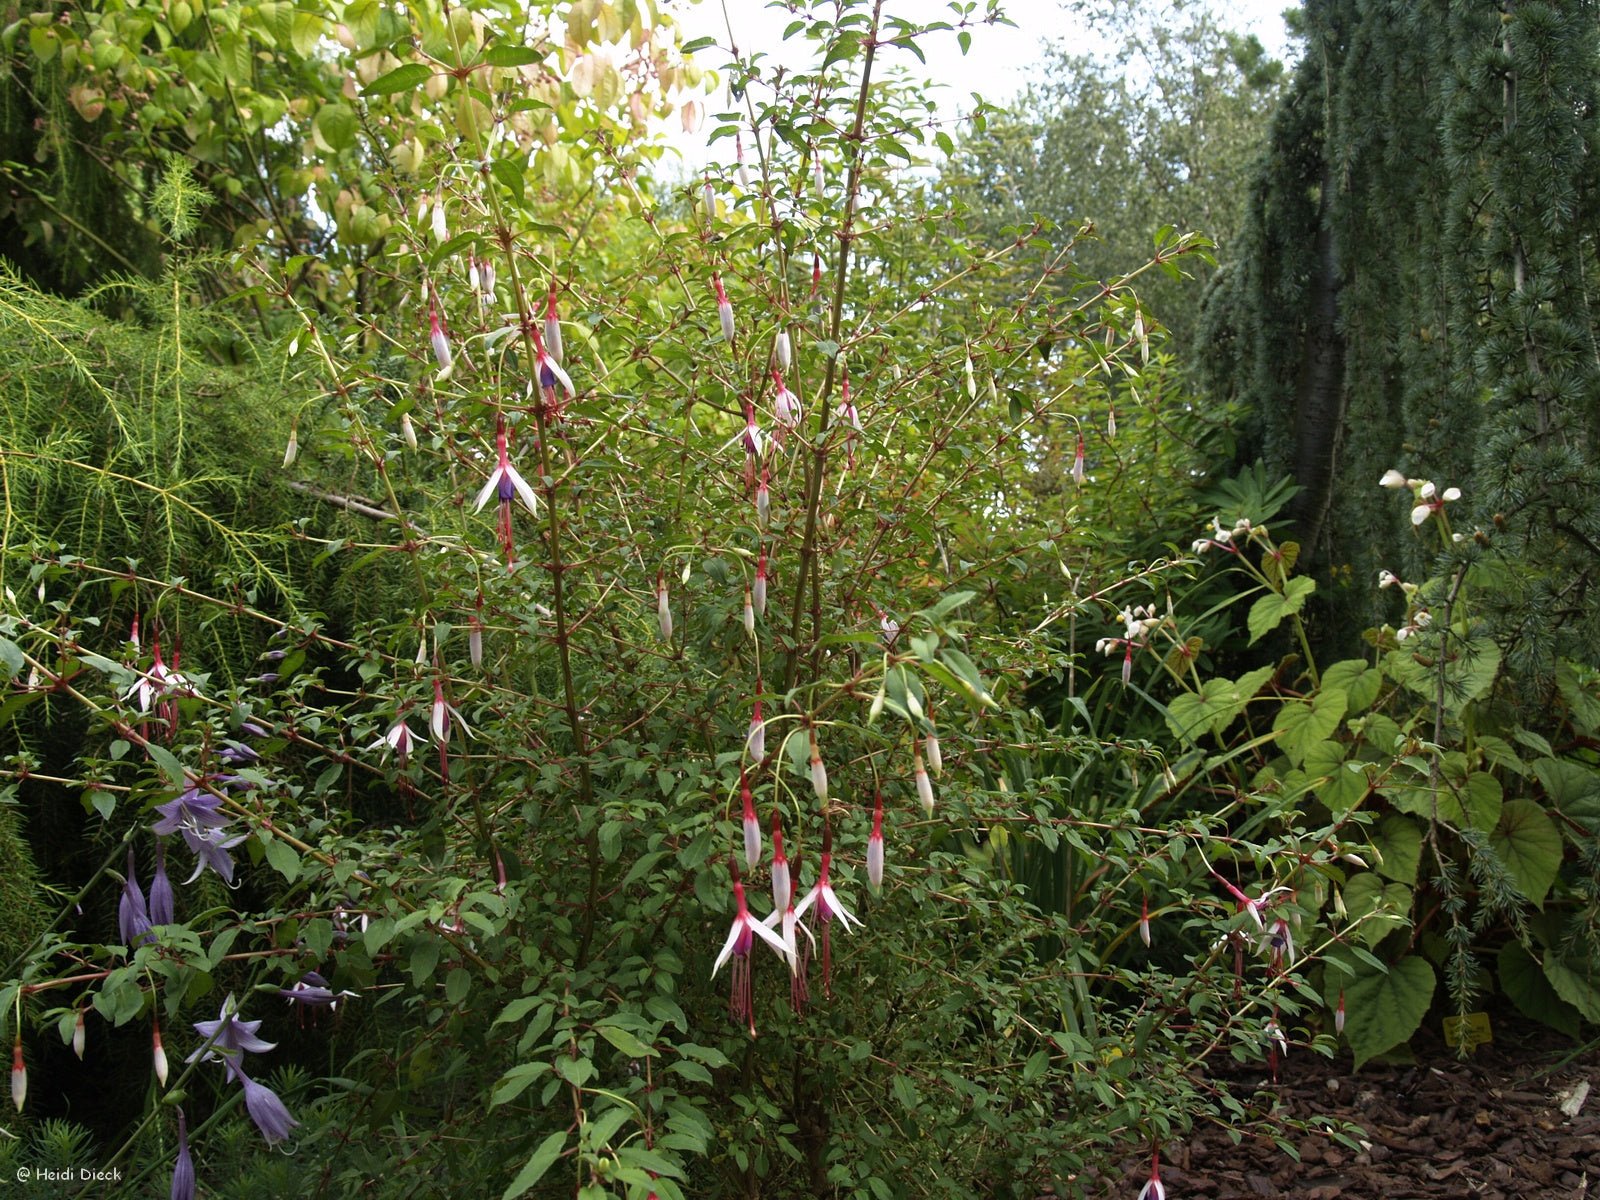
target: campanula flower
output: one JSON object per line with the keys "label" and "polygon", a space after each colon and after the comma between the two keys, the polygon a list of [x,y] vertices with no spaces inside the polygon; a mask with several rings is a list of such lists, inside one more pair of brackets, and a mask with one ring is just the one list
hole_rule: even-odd
{"label": "campanula flower", "polygon": [[136,876],[136,865],[134,851],[130,846],[127,857],[127,872],[118,906],[118,922],[119,936],[123,944],[131,948],[147,938],[152,926],[145,898]]}
{"label": "campanula flower", "polygon": [[148,912],[151,925],[168,925],[174,923],[175,899],[173,889],[165,867],[165,840],[158,838],[156,845],[156,866],[149,894]]}
{"label": "campanula flower", "polygon": [[247,1112],[269,1146],[286,1139],[299,1122],[292,1117],[280,1097],[272,1090],[239,1071],[238,1077],[243,1087]]}
{"label": "campanula flower", "polygon": [[186,1061],[221,1061],[229,1079],[237,1079],[243,1085],[247,1111],[269,1145],[285,1139],[298,1122],[291,1116],[279,1097],[268,1088],[249,1078],[244,1069],[244,1055],[255,1053],[266,1053],[276,1046],[256,1035],[262,1021],[246,1021],[239,1019],[234,997],[231,993],[224,1002],[218,1020],[195,1022],[194,1029],[207,1040]]}
{"label": "campanula flower", "polygon": [[[207,866],[231,885],[233,880],[234,863],[227,851],[247,839],[245,834],[229,835],[232,819],[220,812],[221,800],[217,795],[203,791],[197,783],[186,789],[173,800],[155,808],[162,818],[151,827],[160,836],[180,834],[197,860],[194,872],[185,883],[192,883]],[[216,776],[214,785],[225,786],[234,780],[232,776]]]}
{"label": "campanula flower", "polygon": [[196,1189],[196,1176],[187,1138],[186,1119],[183,1111],[180,1107],[177,1114],[178,1120],[178,1147],[170,1191],[170,1200],[194,1200]]}

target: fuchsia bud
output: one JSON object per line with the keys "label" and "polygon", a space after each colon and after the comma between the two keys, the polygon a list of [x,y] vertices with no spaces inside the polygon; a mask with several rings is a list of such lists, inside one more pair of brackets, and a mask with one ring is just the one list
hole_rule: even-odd
{"label": "fuchsia bud", "polygon": [[927,714],[930,725],[930,731],[924,739],[924,745],[928,766],[935,777],[942,776],[942,752],[939,738],[936,732],[932,731],[934,715],[931,706]]}
{"label": "fuchsia bud", "polygon": [[11,1094],[16,1109],[20,1113],[24,1105],[27,1091],[27,1074],[23,1054],[21,1030],[19,1025],[14,1043],[11,1079]]}
{"label": "fuchsia bud", "polygon": [[814,727],[808,729],[808,737],[810,745],[810,776],[818,800],[825,805],[828,799],[828,779],[825,766],[822,761]]}
{"label": "fuchsia bud", "polygon": [[914,772],[915,784],[918,796],[925,813],[932,817],[935,806],[934,792],[925,767],[923,755],[919,745],[914,751]]}
{"label": "fuchsia bud", "polygon": [[756,492],[756,505],[758,529],[764,532],[767,528],[770,518],[770,497],[769,478],[767,469],[763,466],[761,479]]}
{"label": "fuchsia bud", "polygon": [[813,182],[816,195],[819,202],[825,201],[825,179],[819,153],[813,149]]}
{"label": "fuchsia bud", "polygon": [[760,861],[761,845],[761,836],[759,820],[753,802],[753,798],[743,766],[740,767],[740,782],[743,811],[743,829],[747,867],[753,871]]}
{"label": "fuchsia bud", "polygon": [[76,1057],[81,1061],[84,1055],[86,1043],[86,1032],[84,1012],[80,1009],[76,1014],[71,1044]]}
{"label": "fuchsia bud", "polygon": [[713,282],[722,334],[726,342],[732,345],[735,339],[735,327],[733,311],[722,282],[719,273],[713,273]]}
{"label": "fuchsia bud", "polygon": [[481,592],[477,597],[475,610],[470,622],[468,639],[470,660],[475,669],[481,668],[483,657],[483,630],[482,615],[483,598]]}
{"label": "fuchsia bud", "polygon": [[1085,445],[1081,432],[1077,438],[1076,450],[1072,470],[1072,476],[1076,484],[1081,487],[1085,481]]}
{"label": "fuchsia bud", "polygon": [[753,637],[755,633],[755,614],[750,589],[747,584],[744,590],[743,623],[747,635]]}
{"label": "fuchsia bud", "polygon": [[656,592],[658,623],[662,640],[667,642],[671,641],[673,629],[673,620],[670,607],[669,594],[663,573],[659,571],[656,586]]}
{"label": "fuchsia bud", "polygon": [[1117,424],[1114,404],[1109,407],[1106,435],[1108,439],[1114,439],[1117,434]]}
{"label": "fuchsia bud", "polygon": [[774,806],[771,817],[773,852],[771,887],[775,908],[780,910],[792,904],[792,883],[789,863],[783,848],[780,811]]}
{"label": "fuchsia bud", "polygon": [[1335,1012],[1335,1029],[1337,1035],[1342,1035],[1344,1030],[1346,1014],[1344,991],[1341,987]]}
{"label": "fuchsia bud", "polygon": [[753,589],[754,606],[757,613],[764,616],[767,602],[768,590],[768,562],[766,550],[762,549],[759,555],[756,574]]}
{"label": "fuchsia bud", "polygon": [[164,1088],[168,1082],[169,1070],[167,1057],[163,1045],[158,1019],[153,1027],[152,1055],[154,1071],[160,1085]]}
{"label": "fuchsia bud", "polygon": [[741,186],[745,191],[750,191],[750,177],[746,166],[742,142],[742,136],[736,131],[735,142],[738,178]]}
{"label": "fuchsia bud", "polygon": [[808,301],[814,310],[820,308],[821,302],[822,268],[820,254],[814,253],[812,279]]}
{"label": "fuchsia bud", "polygon": [[436,308],[430,305],[430,340],[434,356],[441,370],[447,370],[453,365],[453,354],[448,337],[443,328]]}
{"label": "fuchsia bud", "polygon": [[447,240],[449,236],[447,218],[442,188],[436,194],[432,208],[431,221],[431,230],[435,241],[441,243]]}
{"label": "fuchsia bud", "polygon": [[785,371],[790,369],[792,361],[792,347],[789,333],[781,327],[775,336],[774,347],[774,356],[778,369]]}
{"label": "fuchsia bud", "polygon": [[553,362],[559,364],[563,361],[564,353],[560,321],[557,308],[557,281],[552,277],[546,303],[544,319],[544,343],[549,356]]}
{"label": "fuchsia bud", "polygon": [[702,192],[705,222],[709,228],[716,216],[715,194],[709,174],[704,179]]}
{"label": "fuchsia bud", "polygon": [[869,883],[875,893],[881,890],[884,869],[883,806],[881,791],[875,792],[873,821],[871,833],[869,837],[866,861]]}
{"label": "fuchsia bud", "polygon": [[755,701],[753,715],[747,731],[746,748],[753,763],[759,765],[765,759],[765,727],[763,718],[761,701],[758,697]]}
{"label": "fuchsia bud", "polygon": [[1147,948],[1151,946],[1151,937],[1148,902],[1148,898],[1144,898],[1142,905],[1141,916],[1139,924],[1139,933],[1142,941]]}

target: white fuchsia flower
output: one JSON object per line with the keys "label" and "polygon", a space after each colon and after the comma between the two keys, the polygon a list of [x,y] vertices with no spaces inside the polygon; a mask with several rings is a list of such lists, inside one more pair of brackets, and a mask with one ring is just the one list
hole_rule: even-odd
{"label": "white fuchsia flower", "polygon": [[475,499],[474,512],[480,511],[492,495],[497,495],[499,502],[497,532],[509,566],[513,561],[515,552],[511,510],[512,500],[517,498],[533,516],[538,516],[537,497],[531,487],[510,462],[508,448],[508,429],[502,417],[497,422],[496,440],[497,464]]}
{"label": "white fuchsia flower", "polygon": [[799,399],[786,387],[781,371],[773,370],[772,375],[775,385],[774,402],[774,440],[781,446],[783,438],[788,432],[798,428],[802,418],[802,411]]}
{"label": "white fuchsia flower", "polygon": [[385,734],[366,747],[369,751],[383,748],[383,756],[387,757],[388,753],[393,752],[402,768],[408,765],[409,756],[418,741],[417,735],[413,733],[402,713],[391,725]]}
{"label": "white fuchsia flower", "polygon": [[753,1009],[753,992],[750,955],[756,936],[765,941],[779,954],[792,961],[790,950],[764,923],[755,921],[749,913],[742,883],[735,865],[732,869],[736,912],[731,928],[713,967],[713,977],[731,957],[733,963],[730,1014],[734,1019],[744,1021],[752,1038],[756,1036]]}
{"label": "white fuchsia flower", "polygon": [[564,356],[564,350],[561,327],[557,305],[558,293],[556,280],[552,277],[547,297],[544,318],[544,345],[552,362],[558,365],[562,363]]}
{"label": "white fuchsia flower", "polygon": [[860,926],[861,922],[843,906],[831,886],[830,878],[831,856],[831,825],[825,823],[819,877],[817,882],[795,908],[796,919],[801,918],[814,904],[822,930],[824,994],[831,997],[831,960],[830,931],[833,920],[836,916],[847,934],[853,925]]}
{"label": "white fuchsia flower", "polygon": [[439,749],[441,777],[448,782],[448,747],[452,730],[452,722],[459,724],[463,737],[472,737],[470,729],[458,710],[445,699],[442,680],[436,676],[434,680],[434,698],[430,719],[430,732]]}

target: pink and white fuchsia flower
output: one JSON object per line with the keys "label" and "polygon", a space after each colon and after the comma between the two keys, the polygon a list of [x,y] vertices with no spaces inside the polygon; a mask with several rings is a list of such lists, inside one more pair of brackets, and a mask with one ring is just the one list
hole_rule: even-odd
{"label": "pink and white fuchsia flower", "polygon": [[430,340],[432,351],[441,371],[448,371],[453,364],[453,353],[449,339],[444,329],[436,306],[430,302],[429,310],[430,324]]}
{"label": "pink and white fuchsia flower", "polygon": [[463,736],[472,737],[470,729],[458,710],[444,698],[442,679],[434,677],[434,699],[430,719],[430,731],[439,748],[441,777],[448,782],[449,776],[447,751],[452,729],[452,719],[460,725]]}
{"label": "pink and white fuchsia flower", "polygon": [[367,747],[368,751],[384,747],[384,758],[391,750],[395,753],[397,760],[402,768],[407,766],[410,753],[418,740],[401,713],[396,719],[385,734]]}
{"label": "pink and white fuchsia flower", "polygon": [[759,615],[765,616],[768,594],[768,584],[769,580],[767,551],[763,548],[759,553],[756,574],[752,589],[755,612]]}
{"label": "pink and white fuchsia flower", "polygon": [[736,331],[733,311],[719,273],[714,272],[712,278],[716,298],[719,321],[723,338],[730,346],[734,343]]}
{"label": "pink and white fuchsia flower", "polygon": [[802,419],[802,411],[799,399],[786,386],[781,371],[775,370],[771,374],[775,384],[774,405],[774,441],[781,446],[784,436],[790,431],[797,429]]}
{"label": "pink and white fuchsia flower", "polygon": [[860,926],[861,922],[841,904],[831,886],[830,878],[831,856],[831,825],[825,823],[823,833],[823,844],[819,877],[817,882],[795,907],[796,919],[801,918],[814,905],[821,923],[823,964],[824,993],[831,998],[831,963],[830,930],[833,919],[837,917],[846,933],[850,932],[852,926]]}
{"label": "pink and white fuchsia flower", "polygon": [[514,542],[511,515],[512,498],[518,498],[531,515],[538,516],[537,498],[530,486],[510,462],[508,450],[508,432],[503,417],[497,423],[496,441],[498,462],[475,499],[474,512],[480,512],[492,494],[499,497],[498,536],[504,550],[508,566],[514,561]]}
{"label": "pink and white fuchsia flower", "polygon": [[744,844],[747,868],[753,871],[759,863],[761,854],[761,835],[760,824],[753,801],[753,797],[744,768],[741,764],[740,773],[740,782]]}
{"label": "pink and white fuchsia flower", "polygon": [[755,937],[759,937],[785,958],[791,958],[790,952],[782,940],[762,923],[754,920],[748,910],[743,885],[739,878],[736,865],[731,865],[736,910],[735,917],[726,940],[714,964],[712,978],[729,959],[733,959],[732,988],[730,998],[730,1015],[736,1020],[744,1021],[752,1038],[756,1036],[753,1008],[753,992],[750,956]]}
{"label": "pink and white fuchsia flower", "polygon": [[[759,765],[765,760],[765,723],[763,718],[762,703],[758,695],[754,702],[753,715],[748,727],[745,748],[753,763]],[[758,679],[757,688],[759,693],[761,685]]]}
{"label": "pink and white fuchsia flower", "polygon": [[658,624],[660,634],[663,641],[671,643],[673,630],[673,621],[670,603],[670,596],[663,572],[658,570],[656,585],[656,593]]}
{"label": "pink and white fuchsia flower", "polygon": [[1166,1192],[1160,1178],[1160,1159],[1159,1146],[1152,1153],[1151,1171],[1149,1178],[1138,1194],[1137,1200],[1166,1200]]}
{"label": "pink and white fuchsia flower", "polygon": [[552,277],[546,303],[544,319],[544,343],[549,357],[556,365],[562,363],[564,355],[561,326],[557,305],[558,291],[556,279]]}
{"label": "pink and white fuchsia flower", "polygon": [[810,759],[810,774],[814,790],[820,803],[826,805],[828,798],[828,776],[821,758],[815,728],[808,728]]}

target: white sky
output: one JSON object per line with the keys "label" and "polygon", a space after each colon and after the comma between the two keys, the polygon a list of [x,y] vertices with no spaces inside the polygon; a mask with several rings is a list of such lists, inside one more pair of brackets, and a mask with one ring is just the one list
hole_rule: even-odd
{"label": "white sky", "polygon": [[[928,60],[925,68],[909,52],[897,51],[894,60],[939,85],[934,93],[952,120],[971,108],[974,90],[990,103],[1008,104],[1037,73],[1052,42],[1061,41],[1086,49],[1102,48],[1101,39],[1087,25],[1063,12],[1059,0],[1002,0],[1003,12],[1017,27],[979,25],[973,28],[971,50],[963,58],[954,33],[934,35],[918,42]],[[811,46],[800,36],[786,45],[781,34],[794,17],[785,6],[771,7],[766,0],[704,0],[691,6],[684,0],[670,0],[661,7],[675,11],[686,41],[710,35],[721,48],[727,46],[729,21],[741,55],[759,51],[770,55],[769,64],[810,65]],[[1255,34],[1275,57],[1287,58],[1291,48],[1281,13],[1291,0],[1228,0],[1219,6],[1238,32]],[[723,162],[732,159],[731,140],[707,149],[705,138],[715,123],[707,121],[698,135],[685,134],[675,119],[665,131],[669,144],[678,148],[691,174],[710,158]],[[891,0],[890,11],[911,19],[942,20],[949,16],[945,0]],[[720,67],[727,55],[709,48],[695,56],[706,67]],[[709,97],[709,111],[721,111],[726,105],[726,94]]]}

